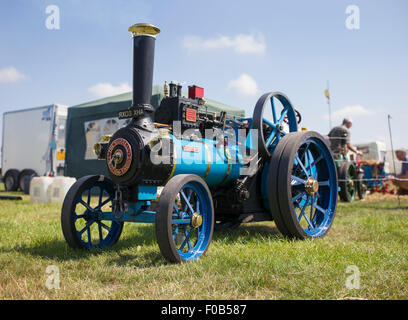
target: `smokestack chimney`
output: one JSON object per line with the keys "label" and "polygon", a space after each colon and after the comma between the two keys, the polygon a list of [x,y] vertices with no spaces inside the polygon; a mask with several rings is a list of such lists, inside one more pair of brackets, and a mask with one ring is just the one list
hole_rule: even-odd
{"label": "smokestack chimney", "polygon": [[132,34],[133,38],[133,86],[132,105],[131,107],[134,111],[135,118],[155,112],[151,104],[152,88],[153,75],[154,55],[156,35],[160,32],[160,29],[150,24],[143,24],[136,24],[130,27],[129,30]]}

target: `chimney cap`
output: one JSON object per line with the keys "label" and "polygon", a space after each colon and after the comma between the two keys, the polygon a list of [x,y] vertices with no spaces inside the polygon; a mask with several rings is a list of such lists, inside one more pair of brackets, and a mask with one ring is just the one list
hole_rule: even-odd
{"label": "chimney cap", "polygon": [[131,32],[133,36],[151,36],[155,38],[158,33],[160,33],[160,29],[157,27],[153,25],[145,23],[141,23],[133,25],[127,30]]}

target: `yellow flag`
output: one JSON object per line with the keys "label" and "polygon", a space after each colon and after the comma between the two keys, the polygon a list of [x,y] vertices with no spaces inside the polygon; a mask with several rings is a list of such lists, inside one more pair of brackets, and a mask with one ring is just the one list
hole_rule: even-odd
{"label": "yellow flag", "polygon": [[327,89],[325,89],[324,93],[327,99],[331,99],[330,98],[329,90]]}

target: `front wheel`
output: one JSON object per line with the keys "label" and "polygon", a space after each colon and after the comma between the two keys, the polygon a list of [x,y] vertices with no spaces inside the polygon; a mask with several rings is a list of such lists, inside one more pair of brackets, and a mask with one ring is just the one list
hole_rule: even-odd
{"label": "front wheel", "polygon": [[115,195],[115,191],[111,180],[103,176],[96,175],[94,176],[86,176],[79,179],[75,182],[69,190],[63,202],[61,217],[61,224],[64,237],[70,247],[80,249],[88,249],[109,247],[113,245],[118,241],[123,229],[123,222],[113,221],[103,221],[103,217],[104,213],[112,213],[112,202]]}
{"label": "front wheel", "polygon": [[208,187],[204,181],[198,176],[191,174],[181,174],[172,178],[165,186],[161,194],[158,202],[156,220],[156,237],[161,252],[166,259],[171,262],[182,262],[196,260],[206,252],[209,246],[212,237],[214,225],[214,211],[212,198]]}

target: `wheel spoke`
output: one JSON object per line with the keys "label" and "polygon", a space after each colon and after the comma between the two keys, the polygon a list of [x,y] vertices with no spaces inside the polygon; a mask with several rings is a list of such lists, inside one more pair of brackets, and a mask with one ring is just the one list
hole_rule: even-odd
{"label": "wheel spoke", "polygon": [[184,208],[184,211],[188,210],[187,209],[187,203],[190,203],[191,196],[193,191],[191,188],[189,191],[189,193],[187,197],[186,204]]}
{"label": "wheel spoke", "polygon": [[311,162],[311,157],[310,152],[311,151],[307,150],[306,156],[308,159],[309,168],[310,172],[310,176],[314,177],[313,174]]}
{"label": "wheel spoke", "polygon": [[275,137],[276,135],[277,137],[277,132],[276,128],[274,128],[268,138],[266,142],[265,143],[266,147],[269,148],[269,146],[270,146],[272,142]]}
{"label": "wheel spoke", "polygon": [[272,111],[272,114],[274,123],[276,123],[276,118],[277,120],[275,107],[273,97],[273,95],[270,99]]}
{"label": "wheel spoke", "polygon": [[299,198],[302,198],[305,194],[305,192],[300,192],[302,193],[299,193],[295,196],[292,198],[292,202],[296,202]]}
{"label": "wheel spoke", "polygon": [[87,229],[88,242],[91,246],[92,244],[91,237],[91,233],[90,226],[88,226]]}
{"label": "wheel spoke", "polygon": [[100,223],[98,223],[98,227],[99,237],[100,242],[98,243],[102,243],[103,240],[102,227]]}
{"label": "wheel spoke", "polygon": [[313,224],[309,219],[306,214],[305,216],[304,214],[304,217],[307,222],[312,229],[314,229],[315,228]]}
{"label": "wheel spoke", "polygon": [[315,195],[314,195],[312,196],[311,197],[311,202],[310,217],[310,221],[313,221],[312,216],[313,218],[314,204],[316,200]]}
{"label": "wheel spoke", "polygon": [[313,161],[312,166],[315,166],[319,161],[323,159],[323,155],[320,155],[318,158]]}
{"label": "wheel spoke", "polygon": [[320,181],[318,182],[319,186],[319,187],[324,186],[329,186],[329,180],[324,180],[326,181]]}
{"label": "wheel spoke", "polygon": [[105,229],[109,232],[111,228],[107,226],[107,225],[100,221],[98,221],[99,226],[103,227]]}
{"label": "wheel spoke", "polygon": [[265,123],[273,129],[277,128],[276,127],[275,124],[264,118],[263,119],[264,124]]}
{"label": "wheel spoke", "polygon": [[109,198],[105,200],[96,207],[95,209],[99,209],[101,208],[113,199],[113,198],[111,195]]}
{"label": "wheel spoke", "polygon": [[92,220],[90,221],[88,221],[84,228],[79,231],[78,234],[81,236],[87,228],[88,228],[96,221]]}
{"label": "wheel spoke", "polygon": [[[305,184],[306,182],[305,180],[298,177],[294,175],[291,175],[291,179],[302,184]],[[292,185],[293,187],[293,184]]]}
{"label": "wheel spoke", "polygon": [[301,219],[304,214],[306,208],[308,204],[308,197],[306,201],[306,202],[301,210],[301,211],[298,217],[298,218],[299,223]]}
{"label": "wheel spoke", "polygon": [[79,219],[84,219],[85,218],[85,214],[83,214],[77,215],[75,212],[75,221]]}
{"label": "wheel spoke", "polygon": [[180,193],[184,199],[186,203],[192,214],[194,214],[194,210],[193,210],[189,201],[186,196],[182,190],[180,190]]}
{"label": "wheel spoke", "polygon": [[179,249],[181,251],[182,251],[186,243],[189,242],[189,239],[191,235],[194,230],[194,228],[191,228],[191,229],[187,235],[186,236],[186,232],[187,230],[184,231],[185,237],[185,238]]}
{"label": "wheel spoke", "polygon": [[90,205],[85,202],[81,199],[80,198],[79,203],[82,204],[87,210],[92,211],[94,210],[90,207]]}
{"label": "wheel spoke", "polygon": [[309,175],[304,165],[298,155],[297,153],[295,159],[297,161],[299,166],[301,167],[303,171],[306,175],[307,178],[309,178]]}
{"label": "wheel spoke", "polygon": [[101,204],[103,195],[103,191],[104,191],[102,187],[100,187],[99,199],[98,204],[98,208]]}
{"label": "wheel spoke", "polygon": [[283,120],[286,116],[288,110],[289,109],[285,108],[282,113],[278,121],[276,122],[279,124],[281,124]]}
{"label": "wheel spoke", "polygon": [[313,204],[313,206],[318,210],[324,214],[326,214],[326,211],[328,210],[324,209],[318,205],[316,204],[318,203]]}

